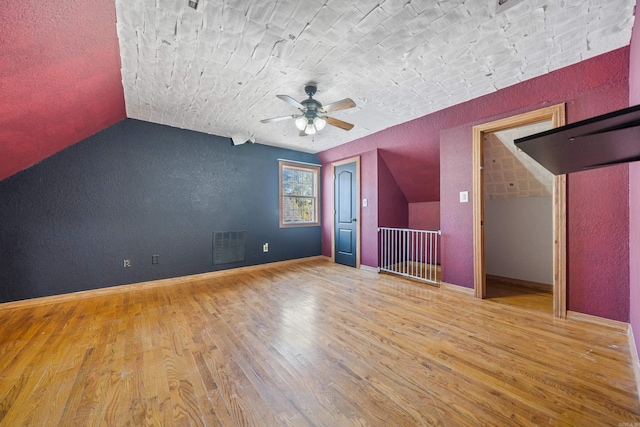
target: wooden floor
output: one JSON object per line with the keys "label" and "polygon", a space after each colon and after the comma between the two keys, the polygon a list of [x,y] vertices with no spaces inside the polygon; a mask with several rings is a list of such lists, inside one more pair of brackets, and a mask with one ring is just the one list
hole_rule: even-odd
{"label": "wooden floor", "polygon": [[407,277],[415,278],[417,280],[423,280],[428,283],[439,284],[441,281],[441,269],[440,265],[437,265],[413,261],[399,263],[386,265],[383,270],[384,273],[393,274],[398,274]]}
{"label": "wooden floor", "polygon": [[488,301],[511,305],[545,312],[551,314],[553,313],[553,293],[549,291],[523,286],[503,283],[487,279],[486,290],[486,297]]}
{"label": "wooden floor", "polygon": [[24,308],[0,307],[0,426],[127,426],[217,425],[232,426],[404,426],[427,425],[458,426],[512,426],[521,425],[598,426],[640,425],[640,404],[636,393],[626,335],[619,329],[575,321],[555,319],[547,313],[494,302],[392,276],[335,265],[321,258],[281,266],[156,288]]}

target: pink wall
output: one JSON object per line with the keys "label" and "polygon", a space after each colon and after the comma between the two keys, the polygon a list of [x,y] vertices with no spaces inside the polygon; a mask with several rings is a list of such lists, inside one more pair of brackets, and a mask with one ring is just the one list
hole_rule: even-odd
{"label": "pink wall", "polygon": [[630,308],[629,319],[633,330],[637,349],[640,349],[640,162],[635,162],[629,165],[629,215],[630,219],[629,230],[630,258]]}
{"label": "pink wall", "polygon": [[410,203],[408,207],[409,209],[409,223],[408,227],[412,229],[435,231],[440,230],[440,202],[422,202],[418,203]]}
{"label": "pink wall", "polygon": [[569,309],[580,312],[626,322],[629,320],[629,223],[628,165],[624,164],[605,168],[571,174],[568,183],[568,262],[569,282],[567,298]]}
{"label": "pink wall", "polygon": [[378,227],[408,228],[408,204],[406,199],[397,183],[383,159],[379,154],[378,159]]}
{"label": "pink wall", "polygon": [[[627,106],[629,97],[629,48],[623,48],[550,73],[429,115],[321,153],[319,157],[323,164],[376,148],[392,146],[396,153],[403,153],[399,140],[407,147],[406,152],[435,152],[432,147],[434,134],[439,146],[441,221],[442,239],[442,271],[444,281],[473,288],[472,203],[459,203],[458,191],[468,191],[472,198],[471,151],[472,127],[478,124],[563,102],[567,104],[567,118],[568,124]],[[628,188],[629,183],[625,165],[573,174],[568,177],[568,275],[569,309],[628,322],[629,313],[623,302],[629,298],[629,265],[618,260],[629,259],[629,240],[610,242],[609,237],[620,238],[619,229],[629,229],[628,197],[611,202],[608,189]],[[411,177],[412,169],[396,170],[389,168],[404,192],[401,182]],[[606,187],[587,188],[593,179],[605,182]],[[586,226],[585,222],[594,221],[602,231],[594,236],[592,226]],[[598,263],[586,263],[585,259],[598,259]],[[407,195],[408,203],[427,200],[414,200]],[[363,241],[367,233],[375,231],[363,231]],[[323,227],[331,227],[330,223],[325,223]]]}
{"label": "pink wall", "polygon": [[77,142],[121,120],[126,117],[123,89],[121,81],[119,48],[116,30],[115,4],[113,0],[98,0],[88,3],[75,0],[38,1],[6,0],[2,2],[2,23],[0,34],[2,42],[0,116],[0,180],[12,175]]}
{"label": "pink wall", "polygon": [[[409,203],[433,201],[439,200],[440,185],[439,154],[440,147],[439,138],[439,132],[444,123],[429,119],[433,116],[426,116],[382,131],[320,153],[318,155],[322,164],[325,164],[377,149]],[[449,122],[455,122],[459,119],[444,114],[440,114],[439,120],[444,120],[445,125]]]}
{"label": "pink wall", "polygon": [[[629,87],[629,106],[634,106],[640,104],[640,24],[640,19],[637,19],[635,19],[630,46],[630,53],[629,66],[630,70]],[[638,6],[640,2],[637,2],[635,14],[636,14],[636,18],[638,18]]]}
{"label": "pink wall", "polygon": [[[636,348],[640,350],[640,162],[636,162],[629,165],[629,235],[630,257],[630,322],[635,336]],[[630,54],[629,105],[631,106],[640,104],[640,19],[636,19],[632,34]],[[636,15],[638,10],[636,5]]]}
{"label": "pink wall", "polygon": [[[441,199],[440,203],[441,215],[441,273],[442,281],[466,287],[473,288],[473,212],[471,200],[472,194],[472,127],[467,125],[441,131],[440,135],[441,143]],[[469,203],[459,203],[459,191],[469,191]]]}
{"label": "pink wall", "polygon": [[389,132],[391,137],[395,136],[394,145],[383,149],[379,149],[379,154],[383,159],[409,203],[439,200],[439,142],[437,138],[437,133],[433,135],[429,134],[430,130],[425,128],[426,121],[415,120],[404,124],[403,133]]}
{"label": "pink wall", "polygon": [[[567,179],[567,214],[568,252],[567,266],[568,274],[567,301],[568,309],[575,311],[625,322],[629,322],[629,197],[628,164],[570,174]],[[616,64],[611,71],[624,75],[625,79],[618,82],[607,82],[604,88],[583,92],[567,103],[567,122],[571,123],[623,108],[628,107],[628,49],[624,49],[627,55],[626,63]]]}

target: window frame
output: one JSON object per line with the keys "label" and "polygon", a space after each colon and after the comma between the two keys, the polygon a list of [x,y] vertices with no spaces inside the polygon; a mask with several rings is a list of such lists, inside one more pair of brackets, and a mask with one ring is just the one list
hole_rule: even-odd
{"label": "window frame", "polygon": [[[279,218],[280,228],[304,227],[321,226],[320,192],[321,166],[299,162],[279,160]],[[313,185],[314,191],[314,197],[313,195],[315,210],[315,220],[307,222],[285,222],[283,212],[284,205],[283,178],[283,173],[284,169],[295,169],[313,173],[314,179]]]}

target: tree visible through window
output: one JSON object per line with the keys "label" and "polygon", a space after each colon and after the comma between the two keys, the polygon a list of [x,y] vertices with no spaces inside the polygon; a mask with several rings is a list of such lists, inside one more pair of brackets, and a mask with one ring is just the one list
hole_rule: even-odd
{"label": "tree visible through window", "polygon": [[319,225],[318,190],[319,167],[303,165],[280,161],[280,225],[283,227],[290,226],[313,225]]}

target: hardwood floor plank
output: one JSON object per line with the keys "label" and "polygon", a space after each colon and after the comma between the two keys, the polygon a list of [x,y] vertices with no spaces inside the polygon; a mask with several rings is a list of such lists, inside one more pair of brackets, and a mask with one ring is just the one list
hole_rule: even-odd
{"label": "hardwood floor plank", "polygon": [[[18,330],[22,329],[26,336],[32,336],[31,331],[38,327],[36,336],[39,339],[26,341],[26,347],[13,347],[14,354],[7,349],[8,353],[14,356],[9,363],[5,360],[0,361],[0,366],[4,366],[0,372],[0,385],[7,381],[18,385],[22,379],[28,378],[21,388],[20,393],[13,393],[14,401],[10,398],[4,398],[1,403],[3,418],[2,422],[6,425],[16,425],[17,421],[31,420],[37,407],[36,403],[42,400],[42,395],[49,390],[50,383],[56,384],[52,377],[61,366],[66,367],[64,363],[64,353],[68,344],[61,341],[64,334],[59,322],[66,323],[74,315],[75,306],[71,306],[57,310],[55,306],[39,307],[38,311],[43,318],[31,317],[36,321],[24,324]],[[20,381],[13,377],[16,366],[20,366]],[[16,313],[3,313],[12,317]],[[52,320],[43,324],[42,319]]]}
{"label": "hardwood floor plank", "polygon": [[[296,357],[299,352],[282,349],[282,339],[274,339],[277,332],[267,326],[260,320],[250,315],[251,321],[234,322],[234,326],[240,325],[239,335],[244,338],[243,342],[256,344],[256,353],[276,356],[274,357],[264,357],[261,361],[261,367],[273,382],[273,387],[278,387],[281,402],[279,407],[281,418],[288,420],[303,418],[295,425],[325,425],[338,422],[346,423],[346,420],[330,402],[327,395],[326,381],[322,381],[302,365]],[[302,411],[303,417],[297,416],[293,411]],[[255,304],[261,304],[257,300]]]}
{"label": "hardwood floor plank", "polygon": [[[402,379],[397,390],[405,389],[412,384],[411,378],[425,377],[424,368],[427,367],[427,378],[430,388],[448,384],[446,378],[450,373],[449,369],[442,370],[437,360],[433,359],[429,360],[422,358],[418,361],[416,357],[410,358],[401,357],[416,351],[415,343],[407,344],[401,341],[402,336],[396,336],[390,339],[383,338],[388,334],[379,325],[351,324],[342,317],[332,325],[336,330],[331,336],[345,337],[332,344],[327,344],[322,348],[335,349],[336,356],[352,367],[363,365],[357,375],[361,377],[366,376],[368,382],[376,382],[393,383],[395,378]],[[373,355],[384,355],[390,346],[396,356],[396,362],[393,366],[387,362],[382,367],[383,373],[370,365],[364,365],[362,361],[374,361]],[[456,415],[460,416],[457,422],[469,422],[480,423],[473,410],[459,410]],[[415,387],[412,394],[423,395],[422,407],[428,406],[427,391],[423,389],[421,384],[413,383]],[[470,385],[463,389],[449,392],[468,396],[472,391]],[[407,366],[417,362],[420,369],[412,370],[408,376],[403,376],[403,371],[407,371]],[[433,397],[429,396],[434,403],[435,409],[441,406],[448,406],[447,402],[441,399],[436,402]],[[349,348],[349,342],[358,341],[365,345]],[[378,381],[374,374],[380,373],[386,377],[383,381]],[[369,349],[369,351],[359,355],[358,348]],[[436,420],[430,420],[428,424],[435,424]],[[338,365],[344,365],[341,361],[337,361]],[[364,331],[364,334],[360,334],[356,331]]]}
{"label": "hardwood floor plank", "polygon": [[40,305],[0,309],[0,426],[54,425],[233,426],[496,425],[610,425],[640,423],[640,404],[634,382],[627,337],[618,327],[554,318],[542,309],[484,300],[397,277],[340,266],[319,258],[189,281],[161,287],[140,287],[130,291]]}
{"label": "hardwood floor plank", "polygon": [[[347,349],[343,349],[337,352],[340,354],[343,355],[351,350]],[[334,335],[340,336],[342,334],[349,334],[349,332],[347,331],[339,331],[342,333]],[[373,381],[373,379],[371,375],[366,376],[369,382]],[[341,324],[344,323],[344,319],[342,319],[342,322],[338,322],[335,324],[339,325],[343,325]],[[436,421],[432,420],[428,423],[433,425]],[[406,404],[401,406],[406,409],[407,408]],[[361,359],[365,360],[368,360],[366,356]],[[324,370],[320,367],[321,370],[326,371],[326,369]],[[342,364],[338,362],[336,362],[340,365]],[[303,333],[299,335],[304,335],[304,333]],[[327,345],[323,346],[327,348]],[[392,377],[394,373],[392,371]],[[355,328],[351,328],[349,329],[353,329]],[[371,369],[370,367],[367,369]],[[330,334],[333,335],[335,334]]]}

